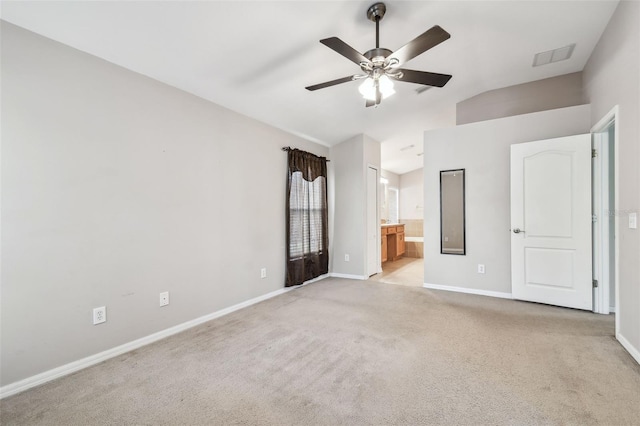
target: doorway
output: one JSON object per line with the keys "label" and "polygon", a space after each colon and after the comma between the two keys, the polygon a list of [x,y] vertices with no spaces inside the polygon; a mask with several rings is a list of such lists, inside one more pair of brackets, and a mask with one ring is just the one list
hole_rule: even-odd
{"label": "doorway", "polygon": [[511,255],[512,295],[516,299],[587,310],[592,310],[592,240],[590,234],[592,225],[591,210],[592,201],[591,174],[591,135],[585,134],[511,145]]}
{"label": "doorway", "polygon": [[380,227],[378,194],[379,192],[379,176],[378,169],[370,165],[367,169],[367,222],[366,226],[367,232],[367,276],[371,276],[377,274],[380,270],[380,249],[379,245],[380,237]]}
{"label": "doorway", "polygon": [[424,179],[423,168],[400,174],[385,170],[381,170],[380,187],[380,227],[382,228],[380,244],[382,253],[381,260],[381,273],[373,277],[373,281],[414,286],[420,286],[424,284],[423,234],[424,230],[423,209],[423,191]]}
{"label": "doorway", "polygon": [[[589,188],[591,215],[588,231],[579,233],[586,235],[591,232],[589,268],[591,279],[589,293],[590,303],[583,303],[581,307],[563,303],[558,303],[558,299],[554,297],[541,300],[530,297],[518,297],[517,287],[514,283],[512,289],[515,298],[591,310],[596,313],[604,314],[619,311],[618,279],[618,237],[619,233],[618,206],[618,135],[616,129],[619,108],[615,107],[591,129],[590,139],[591,146],[591,164]],[[556,284],[576,282],[587,283],[583,276],[578,281],[574,278],[578,273],[587,272],[580,268],[572,272],[567,268],[566,280],[556,280],[558,274],[551,276],[548,280],[532,279],[526,282],[524,288],[528,290],[535,287],[535,291],[551,291]],[[519,238],[523,240],[531,236],[531,224],[520,230],[522,220],[514,225],[512,205],[512,232],[518,235],[512,235],[512,260],[535,260],[542,253],[537,246],[523,256],[513,253],[513,238]],[[548,258],[543,264],[555,266],[542,270],[562,271],[561,262],[550,262]],[[553,184],[553,191],[549,191],[550,185],[545,185],[544,194],[557,192],[559,185],[556,178]],[[560,289],[567,294],[574,289],[572,284]],[[512,272],[522,277],[521,268],[512,267]],[[562,251],[556,253],[565,254],[569,252],[566,247],[561,247]],[[619,315],[616,315],[616,333],[619,328]],[[561,169],[557,167],[546,168],[555,172]],[[536,218],[534,214],[529,214],[529,219]],[[531,272],[535,269],[531,267],[524,270]],[[567,201],[574,197],[561,197]],[[550,203],[556,207],[561,203]],[[589,211],[583,207],[578,211]],[[546,204],[538,202],[533,204],[542,205]],[[586,265],[584,260],[579,264]],[[514,185],[519,188],[523,185]],[[529,273],[525,275],[536,275]]]}
{"label": "doorway", "polygon": [[382,272],[370,278],[371,281],[376,281],[389,284],[395,284],[416,287],[423,287],[424,281],[424,263],[423,259],[403,257],[397,260],[384,262],[382,268]]}
{"label": "doorway", "polygon": [[[593,195],[593,275],[594,283],[593,294],[594,302],[593,311],[597,313],[608,314],[617,310],[619,306],[618,293],[618,250],[617,239],[619,223],[617,214],[618,196],[618,160],[617,155],[618,137],[616,129],[618,114],[617,105],[592,128],[593,158],[593,175],[592,179]],[[616,333],[619,328],[618,319],[619,315],[616,315]]]}

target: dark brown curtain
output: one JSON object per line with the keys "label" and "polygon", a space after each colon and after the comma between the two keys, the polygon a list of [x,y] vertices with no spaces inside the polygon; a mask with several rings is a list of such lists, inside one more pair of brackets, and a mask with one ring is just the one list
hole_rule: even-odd
{"label": "dark brown curtain", "polygon": [[288,174],[286,207],[287,247],[286,287],[297,285],[324,274],[328,273],[328,218],[327,195],[327,170],[326,159],[307,152],[295,149],[288,149]]}

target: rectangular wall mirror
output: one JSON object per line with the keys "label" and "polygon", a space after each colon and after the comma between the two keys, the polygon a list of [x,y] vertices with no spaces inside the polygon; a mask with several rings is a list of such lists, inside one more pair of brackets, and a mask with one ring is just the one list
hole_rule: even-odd
{"label": "rectangular wall mirror", "polygon": [[465,169],[440,171],[440,221],[441,254],[448,254],[465,255]]}

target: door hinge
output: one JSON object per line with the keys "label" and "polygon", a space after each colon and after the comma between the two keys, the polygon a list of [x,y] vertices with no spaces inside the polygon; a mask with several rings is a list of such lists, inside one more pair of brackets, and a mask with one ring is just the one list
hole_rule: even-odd
{"label": "door hinge", "polygon": [[597,288],[598,286],[598,280],[594,280],[592,281],[593,287],[593,288]]}
{"label": "door hinge", "polygon": [[592,158],[596,158],[597,156],[597,151],[596,149],[592,149]]}
{"label": "door hinge", "polygon": [[597,222],[597,216],[598,215],[594,214],[592,216],[592,221],[593,223]]}

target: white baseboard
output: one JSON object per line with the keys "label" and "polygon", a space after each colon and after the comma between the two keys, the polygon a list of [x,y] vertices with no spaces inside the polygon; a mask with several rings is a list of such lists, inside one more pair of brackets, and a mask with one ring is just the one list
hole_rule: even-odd
{"label": "white baseboard", "polygon": [[365,280],[369,278],[365,276],[347,274],[337,273],[329,273],[330,277],[339,278],[351,279],[358,280]]}
{"label": "white baseboard", "polygon": [[423,286],[424,288],[440,290],[471,294],[480,295],[499,298],[509,299],[513,299],[512,294],[508,293],[492,291],[475,289],[460,287],[450,286],[435,284],[424,283]]}
{"label": "white baseboard", "polygon": [[[300,287],[294,286],[280,289],[237,304],[152,334],[93,355],[81,359],[10,384],[0,387],[0,399],[8,397],[53,380],[70,374],[117,356],[173,335],[209,321],[282,294]],[[328,277],[328,274],[303,283],[306,285]]]}
{"label": "white baseboard", "polygon": [[323,275],[322,275],[310,280],[306,281],[298,287],[307,285],[330,277],[330,274],[328,273]]}
{"label": "white baseboard", "polygon": [[616,337],[617,339],[620,343],[628,352],[635,360],[639,365],[640,363],[640,351],[639,349],[634,347],[623,335],[617,332]]}

